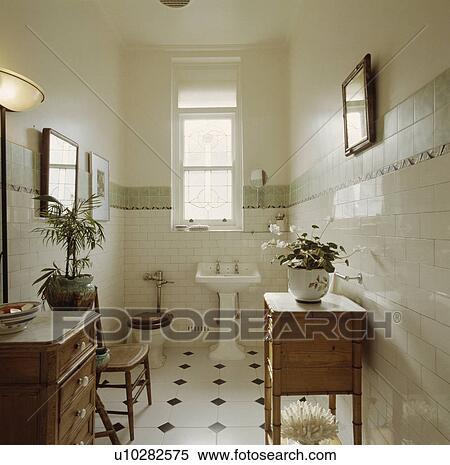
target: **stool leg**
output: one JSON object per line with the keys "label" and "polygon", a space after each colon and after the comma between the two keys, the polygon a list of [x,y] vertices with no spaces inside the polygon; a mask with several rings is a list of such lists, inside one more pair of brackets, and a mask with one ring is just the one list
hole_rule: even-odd
{"label": "stool leg", "polygon": [[144,358],[145,377],[146,389],[147,391],[148,405],[152,405],[151,381],[150,374],[150,369],[149,360],[148,356]]}
{"label": "stool leg", "polygon": [[130,441],[134,441],[134,412],[132,385],[131,372],[126,370],[125,374],[126,394],[127,398],[126,402],[127,404],[128,420],[130,437]]}
{"label": "stool leg", "polygon": [[110,439],[111,443],[114,445],[121,445],[119,440],[116,432],[112,424],[108,414],[105,409],[104,405],[97,392],[96,393],[96,410],[100,417],[105,428],[105,431]]}

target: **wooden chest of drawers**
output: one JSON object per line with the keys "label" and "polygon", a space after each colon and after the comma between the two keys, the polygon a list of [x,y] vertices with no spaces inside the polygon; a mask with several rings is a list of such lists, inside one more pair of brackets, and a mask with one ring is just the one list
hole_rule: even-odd
{"label": "wooden chest of drawers", "polygon": [[95,385],[95,325],[98,315],[94,312],[41,312],[24,332],[0,337],[0,444],[92,444],[94,435]]}

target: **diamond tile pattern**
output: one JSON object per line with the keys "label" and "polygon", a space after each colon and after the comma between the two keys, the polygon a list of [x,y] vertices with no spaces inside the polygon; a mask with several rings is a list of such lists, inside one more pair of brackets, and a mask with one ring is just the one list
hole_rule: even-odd
{"label": "diamond tile pattern", "polygon": [[167,422],[166,423],[159,426],[158,429],[159,429],[164,433],[165,433],[175,428],[171,423]]}
{"label": "diamond tile pattern", "polygon": [[226,401],[220,398],[217,398],[211,401],[211,402],[216,405],[219,406],[225,403],[226,403]]}
{"label": "diamond tile pattern", "polygon": [[214,432],[217,433],[219,433],[225,429],[226,427],[222,424],[218,422],[217,422],[210,426],[209,425],[209,429]]}
{"label": "diamond tile pattern", "polygon": [[172,406],[178,405],[178,404],[182,402],[182,401],[177,398],[174,398],[169,400],[166,402]]}
{"label": "diamond tile pattern", "polygon": [[[197,444],[241,444],[241,441],[250,441],[245,444],[264,444],[264,425],[260,425],[264,419],[264,386],[261,374],[263,364],[261,351],[249,349],[244,360],[236,362],[228,362],[210,361],[208,348],[196,348],[195,353],[186,349],[169,347],[166,350],[167,360],[164,366],[152,371],[152,385],[153,405],[147,406],[145,402],[137,402],[135,419],[137,428],[136,444],[143,444],[139,441],[152,441],[145,444],[177,444],[182,445]],[[104,402],[118,402],[116,391],[105,389],[102,393],[106,398],[110,392],[111,399],[103,398]],[[111,382],[116,382],[115,373],[102,375]],[[180,370],[184,370],[185,376],[180,376]],[[228,370],[230,375],[222,375]],[[257,368],[259,375],[254,375]]]}
{"label": "diamond tile pattern", "polygon": [[187,383],[188,382],[183,379],[179,379],[175,381],[174,382],[174,383],[180,386]]}

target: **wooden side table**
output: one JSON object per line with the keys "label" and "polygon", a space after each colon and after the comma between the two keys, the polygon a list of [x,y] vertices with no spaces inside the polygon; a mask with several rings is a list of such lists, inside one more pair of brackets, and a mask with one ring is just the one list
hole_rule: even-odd
{"label": "wooden side table", "polygon": [[329,395],[329,409],[336,414],[336,394],[351,394],[353,398],[353,422],[354,444],[362,444],[362,426],[361,403],[362,390],[361,373],[362,369],[361,354],[361,347],[366,335],[366,311],[348,298],[334,294],[329,294],[323,298],[321,303],[311,304],[298,302],[288,293],[265,293],[265,352],[264,356],[265,372],[265,420],[266,444],[281,444],[281,396],[300,395]]}

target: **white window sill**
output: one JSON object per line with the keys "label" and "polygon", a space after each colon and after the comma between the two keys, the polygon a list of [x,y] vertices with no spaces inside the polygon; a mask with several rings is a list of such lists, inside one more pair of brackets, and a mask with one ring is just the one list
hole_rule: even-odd
{"label": "white window sill", "polygon": [[181,231],[174,228],[171,229],[171,232],[186,233],[202,233],[215,232],[219,233],[228,232],[242,232],[245,230],[242,228],[237,228],[239,227],[235,228],[223,229],[211,228],[207,230],[187,230]]}

